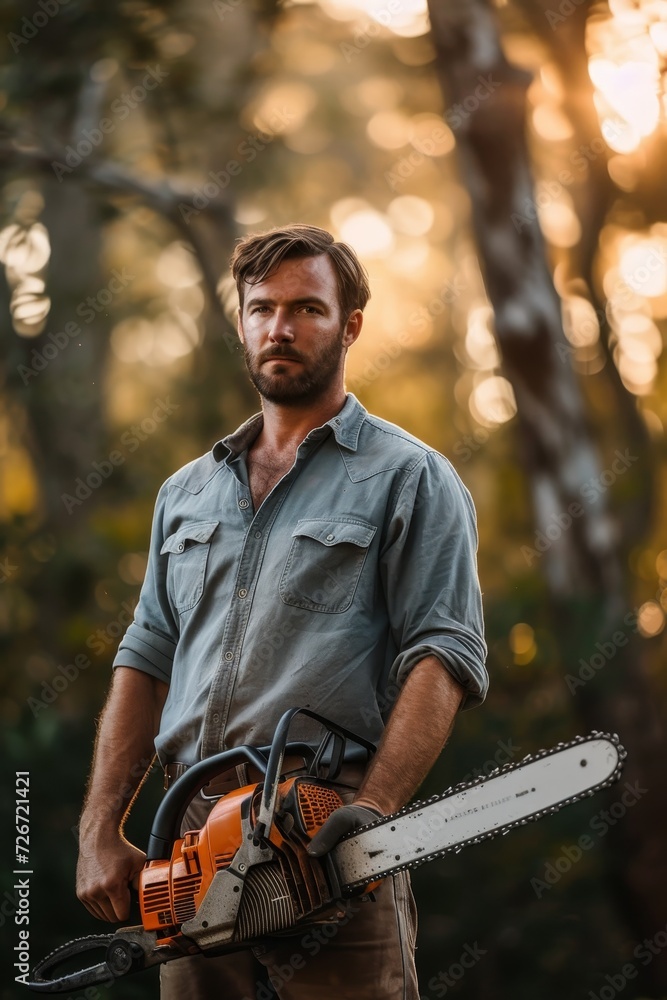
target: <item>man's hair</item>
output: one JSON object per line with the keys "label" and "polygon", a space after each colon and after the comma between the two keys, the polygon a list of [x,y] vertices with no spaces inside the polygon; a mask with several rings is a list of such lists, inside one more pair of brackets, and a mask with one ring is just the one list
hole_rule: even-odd
{"label": "man's hair", "polygon": [[370,297],[370,290],[366,271],[353,250],[347,244],[336,242],[330,233],[320,228],[301,224],[294,224],[285,227],[275,228],[267,232],[251,234],[238,242],[230,260],[231,271],[237,287],[240,307],[243,308],[245,283],[253,284],[260,283],[275,272],[284,260],[315,257],[326,254],[331,261],[337,275],[338,295],[342,318],[346,320],[354,309],[363,310]]}

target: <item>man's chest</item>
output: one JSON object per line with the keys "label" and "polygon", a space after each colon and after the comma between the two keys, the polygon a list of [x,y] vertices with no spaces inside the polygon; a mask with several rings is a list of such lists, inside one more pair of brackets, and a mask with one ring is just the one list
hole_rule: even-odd
{"label": "man's chest", "polygon": [[230,469],[193,496],[174,490],[166,530],[179,517],[164,548],[169,555],[167,585],[173,605],[180,615],[189,610],[198,620],[211,614],[211,628],[219,628],[221,608],[228,608],[230,635],[253,625],[248,616],[265,624],[265,614],[286,613],[288,608],[323,613],[328,616],[349,610],[355,600],[367,614],[374,601],[375,569],[387,506],[387,492],[377,477],[352,482],[342,461],[324,461],[326,454],[316,454],[312,462],[300,463],[255,461],[246,455],[246,467],[238,476]]}
{"label": "man's chest", "polygon": [[250,453],[247,458],[248,478],[254,511],[257,511],[266,497],[274,487],[290,470],[294,462],[294,455],[284,456],[276,456]]}

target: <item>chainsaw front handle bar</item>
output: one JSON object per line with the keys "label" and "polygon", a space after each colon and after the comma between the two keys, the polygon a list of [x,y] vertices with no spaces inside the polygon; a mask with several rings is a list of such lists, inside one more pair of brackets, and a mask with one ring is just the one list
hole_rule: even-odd
{"label": "chainsaw front handle bar", "polygon": [[[258,818],[253,833],[254,840],[259,841],[268,834],[274,815],[283,760],[287,749],[292,749],[292,744],[286,743],[292,721],[298,715],[304,715],[318,722],[325,728],[326,732],[314,757],[310,769],[313,774],[334,781],[338,775],[345,756],[345,752],[348,741],[356,744],[366,750],[367,760],[375,753],[376,747],[373,743],[316,713],[308,709],[298,707],[287,710],[281,718],[275,731],[274,737],[265,771],[264,785]],[[320,770],[323,766],[323,757],[327,747],[333,739],[333,745],[326,775],[321,775]]]}

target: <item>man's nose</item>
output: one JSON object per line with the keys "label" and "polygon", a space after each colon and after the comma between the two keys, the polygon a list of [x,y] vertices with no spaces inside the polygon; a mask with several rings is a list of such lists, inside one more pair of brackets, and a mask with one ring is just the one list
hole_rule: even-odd
{"label": "man's nose", "polygon": [[274,313],[269,327],[268,336],[271,341],[277,343],[294,342],[294,333],[291,321],[290,316],[278,308]]}

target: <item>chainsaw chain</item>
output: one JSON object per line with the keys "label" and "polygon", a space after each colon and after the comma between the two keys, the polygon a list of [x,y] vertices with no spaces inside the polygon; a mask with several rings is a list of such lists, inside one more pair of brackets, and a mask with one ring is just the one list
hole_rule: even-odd
{"label": "chainsaw chain", "polygon": [[428,855],[391,868],[367,878],[345,884],[345,890],[356,890],[403,871],[416,868],[427,862],[439,859],[451,853],[459,853],[463,848],[506,834],[511,830],[557,812],[562,808],[591,796],[602,789],[610,786],[618,780],[627,754],[617,735],[593,731],[585,736],[578,736],[567,742],[560,742],[556,746],[527,755],[519,762],[510,762],[478,778],[451,786],[442,793],[410,803],[394,813],[381,817],[343,836],[339,843],[355,838],[365,832],[449,798],[465,790],[478,786],[505,773],[517,770],[525,765],[545,758],[569,748],[599,739],[604,739],[615,745],[618,751],[618,764],[610,777],[582,793],[569,797],[552,806],[488,832],[476,836]]}

